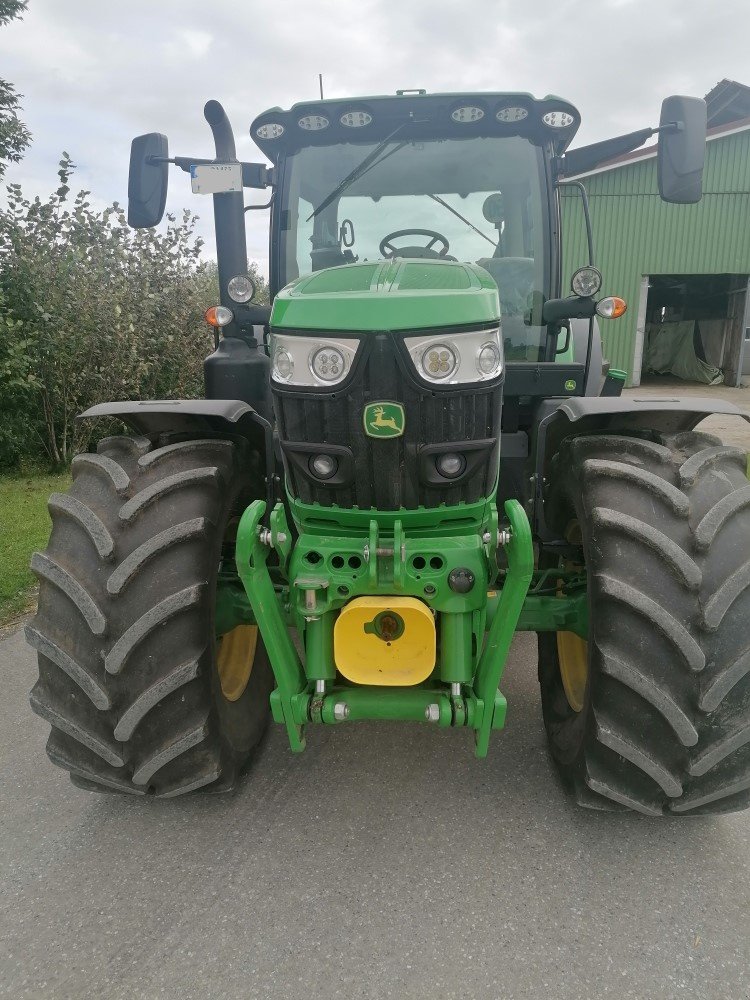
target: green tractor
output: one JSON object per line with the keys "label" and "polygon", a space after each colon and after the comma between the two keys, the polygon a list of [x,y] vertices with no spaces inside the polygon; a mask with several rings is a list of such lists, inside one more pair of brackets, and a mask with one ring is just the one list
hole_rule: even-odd
{"label": "green tractor", "polygon": [[[164,211],[169,163],[191,174],[193,191],[213,195],[221,303],[208,309],[216,349],[205,362],[206,399],[104,403],[80,416],[118,418],[132,433],[108,438],[73,461],[73,487],[49,500],[53,526],[48,549],[31,563],[40,583],[39,610],[26,635],[40,657],[31,707],[51,724],[47,753],[81,788],[165,797],[236,785],[270,719],[284,727],[291,751],[301,752],[315,727],[387,720],[472,731],[476,756],[485,757],[492,733],[505,725],[506,701],[498,689],[515,632],[537,632],[543,716],[552,756],[570,793],[585,807],[675,816],[735,810],[750,804],[750,497],[745,454],[693,429],[710,413],[744,414],[713,399],[622,399],[623,376],[603,362],[597,317],[617,318],[626,304],[601,292],[585,192],[574,176],[657,135],[660,196],[685,205],[701,199],[706,117],[704,102],[675,96],[664,101],[660,126],[566,153],[579,125],[579,112],[563,99],[515,93],[428,94],[421,90],[365,99],[316,101],[260,114],[249,131],[271,165],[238,162],[228,116],[215,100],[204,108],[215,142],[216,159],[169,156],[166,136],[151,133],[132,141],[128,219],[135,228],[157,225]],[[257,304],[248,274],[245,220],[244,187],[270,191],[270,307]],[[576,271],[566,296],[561,275],[560,188],[577,184],[588,228],[590,264]]]}

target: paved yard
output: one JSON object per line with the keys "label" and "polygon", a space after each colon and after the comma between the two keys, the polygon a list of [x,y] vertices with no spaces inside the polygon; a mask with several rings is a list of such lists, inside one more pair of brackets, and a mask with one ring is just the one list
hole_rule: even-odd
{"label": "paved yard", "polygon": [[[681,395],[714,397],[733,404],[750,414],[750,384],[738,389],[722,386],[704,386],[681,383],[675,380],[654,377],[649,379],[640,387],[626,390],[624,394],[639,397],[649,397],[668,398]],[[736,445],[750,451],[750,424],[740,418],[718,416],[707,418],[698,429],[718,436],[727,444]],[[750,383],[750,375],[745,380]]]}
{"label": "paved yard", "polygon": [[85,794],[75,788],[43,755],[47,727],[28,710],[26,697],[36,675],[32,655],[18,635],[0,643],[0,671],[7,689],[0,708],[0,871],[0,995],[15,998],[142,998],[274,1000],[278,998],[415,998],[597,1000],[601,998],[736,1000],[750,996],[750,814],[676,822],[581,811],[565,800],[545,750],[535,676],[535,640],[523,635],[515,644],[504,687],[509,703],[508,730],[496,735],[487,761],[473,759],[468,734],[375,724],[312,731],[305,755],[292,757],[276,728],[235,798],[200,796],[164,803]]}

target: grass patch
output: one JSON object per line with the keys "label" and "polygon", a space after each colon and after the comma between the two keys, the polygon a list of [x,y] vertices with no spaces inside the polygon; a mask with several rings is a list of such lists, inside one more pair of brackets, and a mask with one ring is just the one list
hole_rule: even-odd
{"label": "grass patch", "polygon": [[32,596],[36,581],[29,569],[29,562],[33,551],[45,547],[50,532],[51,524],[47,509],[49,494],[66,490],[70,482],[69,474],[31,474],[0,476],[0,626],[32,607]]}

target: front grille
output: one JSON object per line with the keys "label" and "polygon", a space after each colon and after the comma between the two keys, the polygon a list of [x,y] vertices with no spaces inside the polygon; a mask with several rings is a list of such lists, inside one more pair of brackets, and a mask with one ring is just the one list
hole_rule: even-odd
{"label": "front grille", "polygon": [[[288,487],[292,495],[307,503],[388,510],[409,509],[473,502],[489,495],[494,488],[497,472],[502,385],[466,386],[460,389],[431,391],[421,386],[408,371],[390,334],[368,335],[369,349],[365,363],[358,365],[355,379],[340,392],[305,391],[273,388],[277,426],[285,458]],[[461,452],[461,443],[475,445],[474,455],[483,460],[468,463],[466,474],[459,481],[436,486],[426,481],[425,460],[419,453],[428,445],[456,445],[445,450]],[[404,435],[392,439],[371,438],[364,433],[363,411],[367,402],[398,401],[404,406],[406,418]],[[311,445],[341,447],[341,468],[346,470],[343,483],[321,483],[309,472],[307,464]]]}

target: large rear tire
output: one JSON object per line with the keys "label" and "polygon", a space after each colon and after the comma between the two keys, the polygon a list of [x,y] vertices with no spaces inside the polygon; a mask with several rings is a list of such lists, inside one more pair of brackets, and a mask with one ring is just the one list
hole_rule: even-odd
{"label": "large rear tire", "polygon": [[258,743],[268,722],[272,673],[260,638],[249,634],[244,665],[238,661],[243,642],[234,643],[230,699],[225,695],[218,669],[214,619],[217,578],[221,559],[231,560],[233,528],[247,503],[260,493],[255,457],[240,440],[162,438],[156,447],[146,438],[114,437],[101,442],[96,453],[76,457],[71,492],[51,496],[52,533],[46,552],[33,555],[32,568],[40,580],[39,611],[27,630],[28,641],[39,653],[39,679],[31,694],[31,707],[52,725],[47,751],[53,762],[69,771],[74,784],[93,790],[174,796],[200,788],[231,788]]}
{"label": "large rear tire", "polygon": [[563,634],[539,634],[542,705],[551,753],[564,780],[582,806],[601,809],[626,808],[650,815],[686,815],[734,811],[750,806],[750,493],[744,453],[704,434],[652,435],[640,437],[603,434],[566,441],[554,460],[547,509],[555,528],[582,544],[575,561],[585,564],[589,591],[589,649]]}

